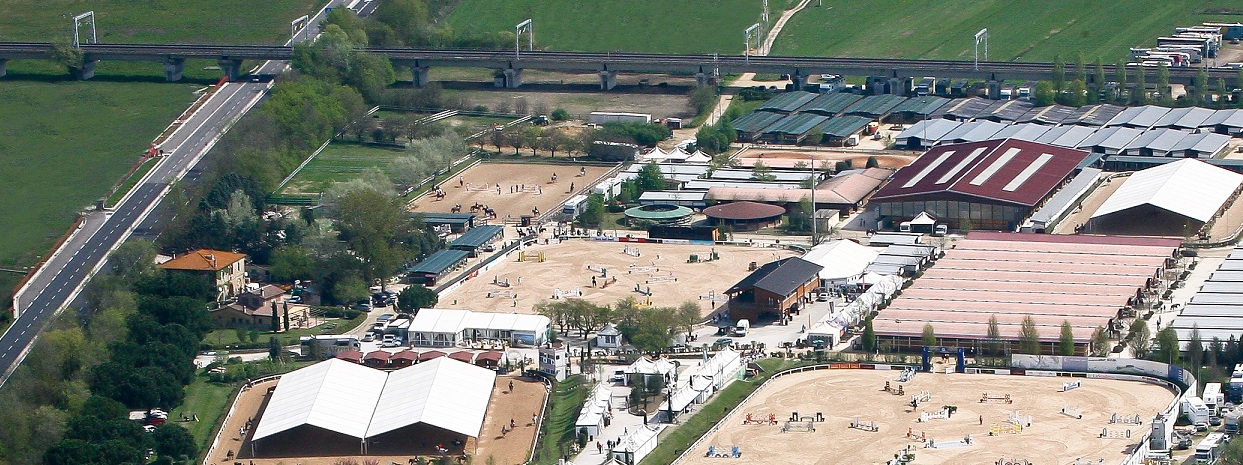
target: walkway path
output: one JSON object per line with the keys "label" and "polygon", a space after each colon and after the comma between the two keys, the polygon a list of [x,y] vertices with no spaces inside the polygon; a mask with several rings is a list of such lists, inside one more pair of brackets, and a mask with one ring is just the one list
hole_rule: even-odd
{"label": "walkway path", "polygon": [[[792,9],[785,10],[773,26],[758,49],[754,52],[754,56],[767,56],[777,36],[791,18],[809,4],[813,0],[803,0]],[[716,123],[732,101],[732,95],[721,95],[717,104],[713,111],[704,121],[704,125],[712,125]],[[755,73],[745,73],[729,84],[736,87],[749,87],[762,84],[754,81]]]}

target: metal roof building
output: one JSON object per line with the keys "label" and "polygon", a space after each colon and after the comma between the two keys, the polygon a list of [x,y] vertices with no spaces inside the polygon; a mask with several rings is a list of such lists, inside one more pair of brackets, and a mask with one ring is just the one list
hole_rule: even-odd
{"label": "metal roof building", "polygon": [[1215,114],[1215,110],[1199,107],[1187,107],[1183,108],[1172,108],[1152,126],[1160,128],[1166,127],[1182,129],[1198,129],[1204,127],[1211,127],[1211,124],[1205,126],[1205,121]]}
{"label": "metal roof building", "polygon": [[819,126],[820,131],[831,140],[843,140],[853,135],[857,135],[873,121],[872,119],[860,116],[846,115],[833,117]]}
{"label": "metal roof building", "polygon": [[1004,124],[986,120],[976,120],[964,123],[948,133],[943,137],[943,141],[955,143],[972,142],[978,142],[993,139],[995,139],[994,135],[1007,126]]}
{"label": "metal roof building", "polygon": [[504,228],[499,225],[486,225],[477,227],[471,229],[447,245],[449,249],[466,251],[473,256],[477,256],[480,248],[485,245],[494,242],[502,236]]}
{"label": "metal roof building", "polygon": [[343,442],[366,453],[370,440],[411,427],[426,426],[461,438],[479,436],[496,376],[493,371],[444,358],[440,358],[391,372],[385,372],[337,359],[331,359],[283,375],[271,396],[252,437],[261,457],[269,439],[287,432],[306,431],[306,427],[322,430],[361,441],[361,445],[348,440]]}
{"label": "metal roof building", "polygon": [[761,111],[757,111],[741,117],[731,122],[732,127],[738,132],[740,138],[747,141],[753,140],[766,129],[781,120],[785,115],[781,113]]}
{"label": "metal roof building", "polygon": [[1030,108],[1026,113],[1016,120],[1016,122],[1023,123],[1029,122],[1052,125],[1056,125],[1066,123],[1073,124],[1077,121],[1076,114],[1077,108],[1061,105],[1050,105],[1050,106]]}
{"label": "metal roof building", "polygon": [[814,98],[799,110],[801,112],[816,113],[824,116],[835,116],[839,114],[844,110],[862,99],[860,95],[836,92],[838,93],[823,94]]}
{"label": "metal roof building", "polygon": [[1036,124],[1012,124],[1003,128],[992,136],[995,138],[1013,138],[1027,141],[1036,142],[1053,127]]}
{"label": "metal roof building", "polygon": [[896,137],[895,142],[898,146],[910,148],[929,148],[937,144],[949,133],[959,127],[962,123],[946,119],[930,119],[920,121],[904,130]]}
{"label": "metal roof building", "polygon": [[1142,130],[1125,127],[1110,127],[1101,129],[1086,138],[1077,145],[1076,148],[1109,155],[1115,155],[1120,154],[1123,149],[1142,133]]}
{"label": "metal roof building", "polygon": [[1077,165],[1089,155],[1081,151],[1013,139],[1004,139],[980,142],[939,146],[922,155],[911,164],[898,170],[891,181],[872,196],[871,202],[878,203],[881,219],[902,220],[913,218],[921,212],[927,212],[939,221],[955,227],[967,223],[981,229],[1013,229],[1060,184],[1071,176]]}
{"label": "metal roof building", "polygon": [[944,111],[943,118],[956,121],[969,121],[976,118],[991,106],[991,101],[976,97],[962,98],[953,100],[939,110],[938,112]]}
{"label": "metal roof building", "polygon": [[794,91],[780,94],[768,100],[755,109],[759,111],[775,112],[788,114],[796,111],[817,97],[817,94],[801,91]]}
{"label": "metal roof building", "polygon": [[[1074,115],[1074,122],[1081,125],[1092,126],[1103,126],[1110,122],[1126,108],[1110,104],[1100,104],[1076,108]],[[1065,123],[1070,123],[1073,121],[1066,121]]]}
{"label": "metal roof building", "polygon": [[1185,306],[1169,325],[1177,332],[1181,345],[1185,346],[1191,339],[1191,333],[1197,330],[1203,343],[1207,345],[1215,338],[1226,341],[1233,337],[1236,340],[1243,339],[1243,304],[1243,278],[1238,271],[1243,269],[1243,244],[1236,246],[1226,259]]}
{"label": "metal roof building", "polygon": [[1192,133],[1186,131],[1168,128],[1146,130],[1127,145],[1122,152],[1127,155],[1160,156],[1169,156],[1170,152],[1187,136]]}
{"label": "metal roof building", "polygon": [[889,114],[894,109],[907,99],[898,95],[886,94],[884,95],[874,95],[865,97],[846,109],[842,114],[863,116],[875,119],[882,119]]}
{"label": "metal roof building", "polygon": [[1095,132],[1095,128],[1072,125],[1054,127],[1038,138],[1035,142],[1064,147],[1074,148]]}
{"label": "metal roof building", "polygon": [[951,102],[951,100],[942,97],[930,96],[922,96],[910,98],[893,108],[891,113],[896,114],[906,121],[923,120]]}
{"label": "metal roof building", "polygon": [[818,126],[828,120],[828,117],[807,113],[798,113],[787,116],[763,131],[762,137],[780,143],[799,143]]}
{"label": "metal roof building", "polygon": [[437,280],[449,272],[465,264],[471,253],[460,250],[442,250],[433,254],[417,264],[409,271],[409,275],[412,280],[430,285],[434,285]]}
{"label": "metal roof building", "polygon": [[775,315],[780,318],[788,317],[791,311],[801,304],[802,299],[810,296],[812,291],[820,285],[819,274],[822,266],[800,258],[787,258],[764,264],[724,292],[730,296],[730,316],[737,319],[756,319],[765,315]]}
{"label": "metal roof building", "polygon": [[1054,353],[1063,322],[1070,322],[1078,352],[1085,349],[1095,327],[1110,328],[1124,306],[1137,303],[1149,286],[1159,282],[1180,244],[1180,240],[1147,238],[1000,233],[975,231],[951,249],[887,307],[873,319],[875,334],[899,347],[921,347],[924,324],[932,325],[938,339],[937,345],[979,349],[987,337],[990,317],[996,319],[1004,342],[1017,347],[1023,319],[1030,317],[1036,324],[1044,353]]}
{"label": "metal roof building", "polygon": [[1169,155],[1179,157],[1211,159],[1223,151],[1226,150],[1230,142],[1231,137],[1227,135],[1206,132],[1199,133],[1188,134],[1170,149]]}
{"label": "metal roof building", "polygon": [[1149,129],[1158,123],[1169,112],[1170,108],[1149,105],[1138,107],[1130,107],[1123,110],[1106,124],[1107,127],[1120,126],[1141,129]]}
{"label": "metal roof building", "polygon": [[1198,160],[1184,158],[1174,162],[1136,172],[1127,178],[1124,182],[1093,214],[1087,225],[1089,231],[1130,230],[1153,234],[1189,235],[1215,216],[1243,183],[1243,175],[1210,165]]}
{"label": "metal roof building", "polygon": [[980,112],[976,117],[978,119],[986,119],[990,121],[1007,123],[1018,121],[1033,108],[1033,104],[1027,101],[1021,100],[1000,100],[994,102],[987,108]]}

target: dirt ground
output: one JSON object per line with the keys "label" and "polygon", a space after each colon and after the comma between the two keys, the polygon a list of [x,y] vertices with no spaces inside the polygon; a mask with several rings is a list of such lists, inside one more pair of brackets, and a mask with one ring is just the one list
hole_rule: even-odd
{"label": "dirt ground", "polygon": [[868,156],[875,156],[880,167],[893,168],[899,168],[908,165],[918,157],[917,151],[906,154],[892,152],[876,153],[837,150],[829,148],[822,148],[809,151],[778,150],[761,147],[753,147],[739,154],[736,158],[743,167],[752,167],[758,160],[770,167],[784,167],[789,168],[800,162],[806,163],[813,157],[818,161],[817,168],[824,166],[830,167],[838,161],[850,159],[854,168],[865,168]]}
{"label": "dirt ground", "polygon": [[[592,75],[594,84],[578,86],[582,91],[566,91],[558,79],[545,79],[546,85],[531,81],[524,72],[524,86],[517,89],[496,89],[486,86],[473,86],[465,88],[446,88],[445,94],[448,98],[460,100],[456,104],[468,107],[483,105],[494,111],[511,111],[525,103],[529,111],[537,112],[559,108],[565,109],[574,119],[586,121],[590,113],[595,111],[644,113],[660,119],[674,117],[689,119],[695,117],[688,105],[688,97],[685,93],[656,88],[640,89],[634,86],[620,87],[610,91],[599,91],[598,86],[598,76]],[[620,82],[637,81],[639,77],[618,76]]]}
{"label": "dirt ground", "polygon": [[[467,454],[483,458],[495,456],[497,465],[521,464],[528,458],[536,433],[536,428],[530,425],[532,414],[540,411],[547,394],[543,384],[531,379],[511,377],[497,377],[480,438],[468,440],[465,446]],[[237,432],[252,418],[261,419],[261,411],[265,405],[268,389],[277,385],[278,381],[274,380],[257,385],[241,393],[236,405],[235,413],[223,427],[218,447],[206,462],[210,464],[228,464],[236,460],[257,465],[273,465],[295,463],[306,465],[330,465],[343,458],[373,459],[383,464],[392,463],[406,464],[412,455],[396,455],[283,457],[275,458],[251,457],[249,453],[249,438],[244,442]],[[501,424],[508,424],[511,417],[519,426],[502,439],[499,433]],[[514,380],[514,393],[509,393],[508,384],[510,380]],[[229,453],[238,454],[242,458],[228,459]]]}
{"label": "dirt ground", "polygon": [[[993,464],[999,459],[1027,459],[1034,463],[1069,464],[1079,457],[1091,462],[1118,463],[1149,427],[1149,420],[1173,399],[1173,393],[1161,387],[1139,382],[1083,379],[1083,387],[1065,393],[1058,392],[1066,378],[921,373],[904,385],[905,396],[895,396],[881,389],[886,380],[896,386],[899,372],[870,370],[827,370],[782,376],[735,411],[681,465],[718,464],[720,459],[703,457],[709,445],[728,452],[736,444],[746,463],[763,464],[807,463],[812,464],[880,464],[908,445],[915,445],[916,464]],[[923,424],[910,406],[911,394],[928,390],[932,398],[919,412],[937,412],[945,405],[958,406],[950,419],[933,419]],[[804,416],[822,412],[826,421],[814,423],[815,432],[779,432],[793,410]],[[1019,433],[988,436],[993,424],[1000,424],[1015,411],[1032,422]],[[908,432],[925,435],[936,443],[951,443],[971,434],[973,444],[957,447],[927,448],[906,436]],[[769,413],[777,415],[779,425],[742,425],[747,413],[767,418]],[[1143,425],[1109,424],[1111,414],[1116,413],[1129,416],[1140,415]],[[1009,394],[1015,403],[980,403],[981,393]],[[866,423],[875,421],[880,431],[868,432],[848,427],[855,417]],[[1131,438],[1103,439],[1098,436],[1107,428],[1110,432],[1131,430]],[[1061,408],[1082,409],[1082,420],[1061,414]]]}
{"label": "dirt ground", "polygon": [[[515,218],[521,215],[530,215],[535,207],[541,214],[558,205],[571,196],[571,184],[574,191],[580,190],[585,186],[590,185],[611,168],[599,166],[585,166],[586,176],[579,176],[580,168],[576,166],[528,164],[482,163],[461,173],[461,183],[455,177],[441,185],[447,197],[437,201],[434,195],[425,195],[411,206],[410,211],[450,212],[454,205],[462,205],[462,212],[469,212],[469,207],[477,203],[487,205],[494,209],[501,220],[508,214]],[[521,186],[529,191],[539,189],[539,193],[522,191]],[[550,179],[554,173],[558,176],[555,182]],[[472,190],[486,186],[487,190],[478,191]],[[516,186],[520,188],[516,193],[510,189]],[[499,182],[501,195],[496,193]]]}
{"label": "dirt ground", "polygon": [[1127,177],[1118,177],[1104,181],[1090,192],[1076,208],[1059,223],[1051,232],[1055,234],[1074,234],[1076,226],[1086,224],[1092,215],[1105,201],[1112,194],[1121,186]]}
{"label": "dirt ground", "polygon": [[[699,302],[703,316],[711,313],[713,307],[707,299],[710,290],[719,295],[748,273],[749,263],[756,262],[760,265],[781,258],[796,256],[793,252],[778,249],[721,246],[604,242],[584,240],[570,240],[559,244],[537,245],[525,249],[528,254],[545,253],[545,262],[531,261],[519,262],[515,253],[475,279],[468,280],[458,289],[440,299],[438,307],[494,312],[534,313],[536,303],[551,299],[556,290],[600,304],[612,304],[626,297],[634,297],[644,303],[648,297],[635,291],[636,285],[651,292],[651,304],[658,306],[676,306],[686,301]],[[704,263],[686,263],[690,255],[707,256],[715,248],[720,260]],[[597,270],[601,267],[606,268],[610,280],[617,279],[606,287]],[[638,248],[639,257],[628,255],[622,250],[629,247]],[[509,288],[492,283],[494,279],[511,283]],[[592,286],[592,276],[597,277],[597,287]]]}

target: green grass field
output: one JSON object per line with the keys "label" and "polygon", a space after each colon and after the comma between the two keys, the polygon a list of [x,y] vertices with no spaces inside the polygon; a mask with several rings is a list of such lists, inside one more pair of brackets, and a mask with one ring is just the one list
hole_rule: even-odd
{"label": "green grass field", "polygon": [[1092,0],[949,0],[932,3],[915,0],[899,0],[882,3],[858,0],[835,0],[824,7],[809,7],[800,12],[787,24],[774,44],[773,55],[798,56],[804,55],[825,56],[887,57],[968,60],[973,58],[973,35],[982,28],[989,28],[989,59],[997,61],[1052,61],[1057,53],[1072,64],[1080,51],[1089,64],[1099,56],[1108,64],[1128,57],[1128,47],[1154,47],[1158,36],[1172,34],[1175,26],[1195,26],[1207,20],[1238,21],[1239,16],[1206,13],[1223,10],[1243,11],[1243,6],[1236,0],[1193,0],[1189,1],[1149,0],[1114,1]]}
{"label": "green grass field", "polygon": [[[72,222],[78,210],[108,193],[108,189],[137,161],[142,151],[194,98],[191,91],[219,78],[219,70],[203,69],[214,64],[203,60],[186,63],[186,83],[164,83],[160,63],[101,62],[94,80],[87,82],[68,81],[64,69],[43,61],[16,60],[8,63],[8,76],[0,79],[0,170],[4,174],[0,189],[0,217],[6,234],[0,235],[0,267],[32,266]],[[72,15],[94,9],[100,42],[171,42],[280,43],[288,33],[288,21],[321,7],[320,0],[277,0],[262,2],[233,0],[205,3],[189,3],[170,0],[93,0],[11,0],[0,3],[0,41],[48,41],[69,39]],[[14,281],[0,278],[0,302],[8,302]]]}
{"label": "green grass field", "polygon": [[370,168],[377,168],[384,170],[397,158],[409,155],[404,150],[362,145],[351,143],[333,143],[302,169],[283,189],[282,193],[301,193],[322,192],[334,183],[347,181],[359,177],[362,172]]}
{"label": "green grass field", "polygon": [[227,412],[236,386],[227,384],[209,382],[206,376],[196,376],[194,382],[185,387],[185,401],[182,405],[171,412],[170,421],[175,421],[181,418],[183,414],[190,417],[197,415],[199,421],[183,422],[177,424],[190,430],[201,452],[210,447],[216,425]]}
{"label": "green grass field", "polygon": [[[664,53],[739,53],[743,48],[743,30],[759,20],[762,7],[759,0],[702,0],[664,1],[602,0],[587,2],[572,0],[514,0],[503,2],[484,0],[462,0],[448,17],[448,24],[459,31],[513,31],[516,23],[528,18],[533,19],[536,47],[559,50],[596,51],[618,51]],[[775,12],[780,1],[774,1],[769,7]]]}

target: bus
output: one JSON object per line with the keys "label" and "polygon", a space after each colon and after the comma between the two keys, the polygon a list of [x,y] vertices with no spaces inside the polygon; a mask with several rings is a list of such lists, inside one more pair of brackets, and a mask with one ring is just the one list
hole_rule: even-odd
{"label": "bus", "polygon": [[1211,465],[1217,463],[1221,457],[1223,450],[1223,446],[1225,443],[1225,433],[1215,432],[1207,435],[1196,447],[1195,456],[1195,460],[1198,465]]}

